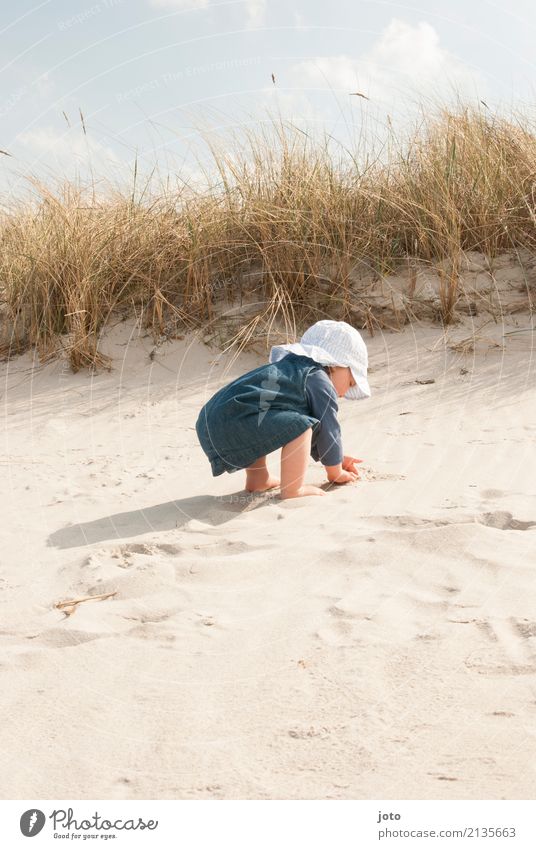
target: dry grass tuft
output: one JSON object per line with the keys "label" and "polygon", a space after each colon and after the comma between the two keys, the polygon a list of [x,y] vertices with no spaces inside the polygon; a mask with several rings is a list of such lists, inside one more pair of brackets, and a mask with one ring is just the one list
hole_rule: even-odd
{"label": "dry grass tuft", "polygon": [[[536,135],[526,120],[501,118],[481,110],[461,106],[455,113],[444,109],[433,118],[425,118],[408,143],[398,142],[391,127],[387,161],[350,154],[334,156],[327,140],[316,141],[298,129],[275,122],[270,128],[247,133],[226,149],[211,148],[221,184],[202,193],[165,191],[153,201],[111,191],[106,201],[88,200],[85,189],[63,182],[55,192],[32,179],[39,202],[34,210],[18,205],[0,217],[0,308],[4,326],[0,341],[0,355],[9,356],[35,345],[42,361],[64,352],[73,369],[110,367],[109,361],[99,352],[99,337],[113,313],[133,314],[158,337],[195,330],[238,352],[254,344],[266,347],[282,338],[295,338],[306,324],[327,317],[345,320],[372,333],[426,317],[448,324],[454,322],[460,309],[476,309],[475,293],[466,294],[461,280],[466,252],[477,251],[488,257],[520,248],[535,253]],[[418,272],[423,266],[438,274],[439,288],[434,299],[417,293]],[[409,279],[405,296],[389,288],[385,277],[401,270]]]}

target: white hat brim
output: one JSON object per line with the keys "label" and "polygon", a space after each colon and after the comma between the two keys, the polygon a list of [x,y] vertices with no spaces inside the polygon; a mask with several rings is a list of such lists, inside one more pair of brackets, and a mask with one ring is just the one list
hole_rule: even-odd
{"label": "white hat brim", "polygon": [[348,400],[356,400],[371,397],[371,390],[367,379],[362,376],[357,377],[352,369],[351,369],[356,385],[350,388],[344,396]]}

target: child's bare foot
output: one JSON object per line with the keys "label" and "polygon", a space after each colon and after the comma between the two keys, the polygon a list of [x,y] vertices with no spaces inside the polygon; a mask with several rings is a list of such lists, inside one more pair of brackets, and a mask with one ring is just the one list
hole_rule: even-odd
{"label": "child's bare foot", "polygon": [[281,499],[309,496],[325,496],[327,493],[322,489],[313,485],[304,485],[295,490],[281,491]]}
{"label": "child's bare foot", "polygon": [[251,492],[263,492],[280,486],[280,480],[274,476],[268,474],[267,476],[253,476],[248,473],[246,481],[246,491]]}

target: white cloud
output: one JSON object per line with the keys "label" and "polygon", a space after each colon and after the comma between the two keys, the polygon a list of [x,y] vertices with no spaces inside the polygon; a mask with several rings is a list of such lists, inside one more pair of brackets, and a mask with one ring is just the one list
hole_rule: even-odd
{"label": "white cloud", "polygon": [[294,11],[293,15],[295,28],[300,29],[304,28],[305,24],[305,18],[303,15],[296,11]]}
{"label": "white cloud", "polygon": [[257,102],[259,109],[256,115],[269,122],[272,116],[276,121],[280,119],[294,123],[302,128],[306,125],[315,124],[322,124],[325,117],[325,112],[320,105],[316,104],[302,92],[281,90],[270,84],[262,89]]}
{"label": "white cloud", "polygon": [[51,78],[50,72],[45,72],[35,79],[34,84],[39,95],[43,98],[48,97],[52,92],[54,88],[54,84]]}
{"label": "white cloud", "polygon": [[360,91],[376,102],[394,100],[405,94],[428,96],[433,95],[446,97],[454,91],[475,94],[477,86],[482,93],[484,83],[480,75],[440,45],[438,33],[430,24],[423,22],[413,25],[394,18],[368,52],[357,59],[346,55],[321,57],[301,62],[293,67],[292,72],[301,83],[345,92]]}
{"label": "white cloud", "polygon": [[76,127],[62,133],[51,127],[45,127],[19,134],[17,140],[27,151],[27,165],[33,165],[35,160],[48,166],[54,165],[59,172],[65,174],[73,165],[92,165],[96,171],[103,167],[121,162],[112,149],[102,144],[89,136],[85,136],[80,128]]}
{"label": "white cloud", "polygon": [[251,28],[259,27],[264,23],[266,10],[266,0],[246,0],[245,5],[245,9],[247,17],[247,25]]}
{"label": "white cloud", "polygon": [[301,62],[292,68],[292,73],[296,74],[306,82],[316,86],[348,91],[359,85],[358,66],[364,67],[361,63],[347,56],[346,55],[319,57]]}

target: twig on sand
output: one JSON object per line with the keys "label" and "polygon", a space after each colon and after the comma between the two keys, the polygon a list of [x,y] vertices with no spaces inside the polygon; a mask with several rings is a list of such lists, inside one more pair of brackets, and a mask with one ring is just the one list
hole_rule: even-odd
{"label": "twig on sand", "polygon": [[503,334],[503,337],[520,333],[527,332],[532,332],[536,330],[536,326],[532,326],[534,327],[525,328],[511,331]]}
{"label": "twig on sand", "polygon": [[489,347],[497,347],[501,349],[502,345],[490,337],[478,334],[476,334],[455,343],[450,343],[448,346],[449,349],[457,353],[469,353],[474,351],[476,343],[479,341],[485,341],[489,342]]}
{"label": "twig on sand", "polygon": [[75,611],[78,605],[87,601],[94,600],[102,600],[116,595],[118,591],[113,591],[107,593],[89,596],[77,599],[59,602],[54,605],[55,608],[60,609],[68,616],[72,615]]}

